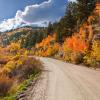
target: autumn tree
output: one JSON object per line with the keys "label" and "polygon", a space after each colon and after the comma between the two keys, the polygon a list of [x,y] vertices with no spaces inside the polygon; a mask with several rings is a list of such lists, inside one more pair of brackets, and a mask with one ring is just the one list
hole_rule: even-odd
{"label": "autumn tree", "polygon": [[7,48],[9,49],[7,50],[11,52],[9,53],[17,54],[20,49],[20,45],[17,43],[11,43]]}
{"label": "autumn tree", "polygon": [[70,38],[66,39],[66,43],[67,47],[71,49],[71,50],[75,52],[79,52],[84,53],[87,48],[86,42],[78,37],[79,36],[75,35]]}
{"label": "autumn tree", "polygon": [[100,61],[100,40],[96,40],[98,41],[93,41],[92,50],[92,54],[93,58],[94,58],[98,61]]}

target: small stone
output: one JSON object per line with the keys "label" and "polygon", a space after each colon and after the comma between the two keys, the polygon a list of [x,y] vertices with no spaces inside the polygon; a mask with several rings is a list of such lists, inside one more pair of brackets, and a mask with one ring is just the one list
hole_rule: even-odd
{"label": "small stone", "polygon": [[25,94],[21,94],[17,96],[17,99],[19,100],[21,98],[25,97]]}

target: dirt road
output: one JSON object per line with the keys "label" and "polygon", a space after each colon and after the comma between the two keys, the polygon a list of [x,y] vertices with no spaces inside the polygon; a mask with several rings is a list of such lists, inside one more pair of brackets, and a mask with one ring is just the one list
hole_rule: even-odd
{"label": "dirt road", "polygon": [[41,76],[40,80],[38,82],[34,87],[29,94],[28,98],[26,100],[59,100],[100,100],[100,70],[89,69],[89,68],[84,67],[71,64],[65,63],[61,61],[49,58],[40,58],[40,60],[44,63],[45,67],[45,68],[42,75]]}

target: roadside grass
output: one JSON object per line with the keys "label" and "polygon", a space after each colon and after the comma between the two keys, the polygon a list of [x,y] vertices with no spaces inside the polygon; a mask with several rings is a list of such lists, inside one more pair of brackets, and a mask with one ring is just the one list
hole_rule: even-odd
{"label": "roadside grass", "polygon": [[0,98],[0,100],[17,100],[17,98],[18,94],[19,94],[25,91],[26,88],[30,83],[32,81],[38,80],[37,79],[41,73],[40,71],[39,73],[35,73],[29,76],[29,78],[19,85],[18,86],[16,92],[12,94],[9,93],[7,96],[3,97]]}

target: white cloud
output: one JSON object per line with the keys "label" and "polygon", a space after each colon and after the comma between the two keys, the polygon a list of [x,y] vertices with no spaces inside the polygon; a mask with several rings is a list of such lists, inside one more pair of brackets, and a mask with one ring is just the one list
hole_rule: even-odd
{"label": "white cloud", "polygon": [[60,18],[61,16],[64,12],[64,5],[66,5],[66,0],[60,1],[62,0],[49,0],[44,2],[43,2],[40,4],[28,5],[30,6],[25,7],[24,11],[18,10],[16,13],[15,17],[7,20],[4,20],[0,25],[0,31],[4,31],[13,29],[14,28],[19,27],[19,26],[27,24],[28,25],[32,25],[30,24],[36,25],[36,24],[41,26],[46,24],[43,24],[46,22],[58,20],[59,16]]}
{"label": "white cloud", "polygon": [[46,1],[40,4],[38,4],[27,6],[23,12],[22,11],[18,11],[17,10],[16,17],[21,19],[26,23],[34,23],[38,22],[42,20],[42,21],[48,19],[49,15],[48,17],[48,12],[47,11],[52,8],[49,6],[52,6],[53,0],[48,0],[50,1]]}
{"label": "white cloud", "polygon": [[21,26],[22,21],[18,19],[14,18],[6,20],[4,20],[0,25],[0,31],[3,31],[1,32],[8,30],[10,30],[19,26],[20,24]]}
{"label": "white cloud", "polygon": [[70,0],[68,1],[76,2],[76,0]]}

